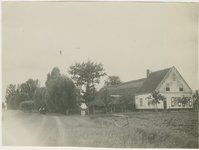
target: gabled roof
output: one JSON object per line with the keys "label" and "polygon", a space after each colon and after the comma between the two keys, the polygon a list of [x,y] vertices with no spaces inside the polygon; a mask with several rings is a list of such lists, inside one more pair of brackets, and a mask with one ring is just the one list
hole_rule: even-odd
{"label": "gabled roof", "polygon": [[161,70],[154,72],[151,73],[147,78],[140,88],[138,90],[136,93],[136,94],[149,93],[154,92],[155,90],[167,74],[170,70],[172,68],[166,68],[168,69]]}
{"label": "gabled roof", "polygon": [[[138,89],[143,83],[145,80],[145,78],[142,79],[136,80],[135,80],[123,83],[117,86],[108,86],[107,88],[110,96],[111,95],[122,95],[120,96],[124,95],[130,97],[130,99],[131,103],[134,99],[135,98],[134,95]],[[102,91],[105,89],[101,88],[98,92],[97,96],[95,97],[94,101],[93,101],[88,105],[90,106],[95,105],[99,106],[103,106],[104,104],[104,103],[101,99]]]}

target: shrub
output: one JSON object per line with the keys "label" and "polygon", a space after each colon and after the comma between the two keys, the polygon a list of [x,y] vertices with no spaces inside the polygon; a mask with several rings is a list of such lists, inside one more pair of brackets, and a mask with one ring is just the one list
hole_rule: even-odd
{"label": "shrub", "polygon": [[24,101],[20,103],[20,109],[25,112],[31,113],[34,108],[34,102],[32,101]]}

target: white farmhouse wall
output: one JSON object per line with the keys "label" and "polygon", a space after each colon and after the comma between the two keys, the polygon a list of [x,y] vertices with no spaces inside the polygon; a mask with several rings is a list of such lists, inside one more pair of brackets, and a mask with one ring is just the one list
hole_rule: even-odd
{"label": "white farmhouse wall", "polygon": [[[167,109],[178,109],[182,108],[182,105],[174,105],[173,107],[171,99],[176,97],[180,97],[183,95],[181,93],[177,94],[178,93],[174,94],[176,93],[172,94],[167,94],[163,93],[165,94],[161,94],[166,97]],[[188,104],[184,107],[186,108],[193,108],[193,101],[192,98],[190,103],[186,103]],[[191,97],[191,94],[183,94],[184,96]]]}
{"label": "white farmhouse wall", "polygon": [[[135,98],[136,109],[155,109],[156,107],[157,106],[150,104],[152,105],[148,105],[148,101],[150,101],[146,98],[148,97],[152,94],[144,94],[142,95],[136,95]],[[158,109],[163,109],[163,103],[161,100],[159,105],[158,103],[157,105]],[[140,100],[142,100],[142,105],[140,105]]]}

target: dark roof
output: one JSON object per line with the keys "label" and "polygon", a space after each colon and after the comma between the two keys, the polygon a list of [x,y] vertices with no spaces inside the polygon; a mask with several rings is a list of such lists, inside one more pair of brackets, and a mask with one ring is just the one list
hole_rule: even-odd
{"label": "dark roof", "polygon": [[109,93],[112,95],[125,95],[127,94],[134,95],[135,93],[138,89],[143,84],[145,80],[145,78],[143,79],[135,80],[123,83],[117,86],[112,86],[108,87]]}
{"label": "dark roof", "polygon": [[140,88],[138,90],[136,93],[137,94],[146,93],[150,93],[154,91],[169,71],[172,68],[168,68],[166,69],[154,72],[151,73],[147,78]]}
{"label": "dark roof", "polygon": [[[135,80],[123,83],[117,86],[108,86],[107,88],[110,96],[111,95],[122,95],[120,96],[124,95],[129,97],[131,102],[132,103],[135,97],[134,96],[134,95],[138,89],[143,83],[145,81],[145,77],[144,79]],[[93,106],[91,105],[103,106],[104,104],[104,103],[101,99],[102,92],[104,89],[105,88],[101,88],[98,92],[97,96],[95,97],[94,101],[93,101],[88,105]],[[118,101],[117,97],[115,100]]]}

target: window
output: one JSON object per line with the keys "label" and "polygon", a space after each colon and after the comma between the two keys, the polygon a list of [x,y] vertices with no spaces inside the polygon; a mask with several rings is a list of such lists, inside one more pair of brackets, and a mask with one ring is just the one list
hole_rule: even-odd
{"label": "window", "polygon": [[140,107],[143,106],[142,99],[141,97],[140,100]]}
{"label": "window", "polygon": [[173,108],[175,104],[174,101],[175,103],[175,98],[172,97],[171,100],[171,105]]}
{"label": "window", "polygon": [[166,91],[170,91],[170,85],[168,84],[166,84]]}
{"label": "window", "polygon": [[178,102],[178,98],[176,97],[172,97],[171,100],[171,105],[172,107],[177,106],[181,106],[181,103]]}
{"label": "window", "polygon": [[[179,106],[180,107],[184,107],[184,104],[180,103],[178,97],[172,97],[171,100],[171,106],[174,107]],[[191,106],[192,104],[190,100],[186,105],[187,106]]]}
{"label": "window", "polygon": [[183,91],[183,85],[181,83],[179,86],[179,91]]}

